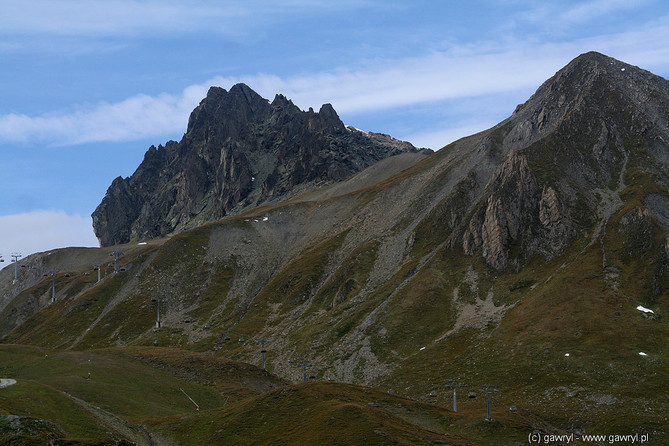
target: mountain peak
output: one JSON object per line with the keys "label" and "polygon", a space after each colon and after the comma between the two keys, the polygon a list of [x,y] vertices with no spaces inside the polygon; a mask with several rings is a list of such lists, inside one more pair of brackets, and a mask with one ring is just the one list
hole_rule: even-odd
{"label": "mountain peak", "polygon": [[[588,52],[577,57],[540,86],[528,101],[518,107],[512,116],[491,130],[485,142],[490,161],[498,166],[493,172],[485,197],[485,205],[479,206],[464,237],[463,247],[467,255],[479,251],[490,265],[500,270],[511,264],[516,269],[537,252],[549,259],[559,254],[578,233],[578,228],[588,227],[603,216],[602,196],[616,195],[625,185],[628,166],[655,173],[666,171],[666,143],[668,139],[669,82],[647,71],[596,52]],[[527,184],[525,189],[513,189]]]}
{"label": "mountain peak", "polygon": [[318,113],[322,118],[326,122],[336,126],[337,127],[343,129],[344,126],[338,115],[333,107],[330,103],[327,103],[322,105]]}
{"label": "mountain peak", "polygon": [[343,180],[374,163],[394,154],[418,151],[410,144],[346,131],[334,108],[329,104],[323,105],[318,113],[301,111],[288,97],[278,93],[271,103],[243,83],[231,87],[229,91],[219,87],[211,87],[206,96],[190,115],[187,131],[181,142],[168,143],[168,150],[150,148],[142,163],[130,178],[115,181],[93,214],[94,229],[103,246],[139,239],[155,238],[211,222],[254,205],[284,198],[297,187],[304,189]]}
{"label": "mountain peak", "polygon": [[259,116],[267,112],[269,108],[268,102],[246,85],[240,83],[233,86],[229,92],[219,87],[211,87],[205,97],[190,115],[187,129],[187,133],[195,134],[208,133],[206,129],[216,128],[223,131],[223,137],[236,135],[240,127],[247,122],[255,120]]}
{"label": "mountain peak", "polygon": [[597,52],[591,51],[578,56],[541,85],[527,101],[517,107],[510,119],[518,124],[516,139],[525,141],[541,137],[549,132],[570,113],[578,109],[589,108],[594,117],[609,119],[612,113],[624,106],[641,108],[645,114],[653,116],[662,113],[651,98],[663,97],[669,95],[669,83],[664,79],[645,70]]}
{"label": "mountain peak", "polygon": [[574,59],[543,84],[539,90],[546,87],[554,89],[563,83],[567,83],[577,89],[582,89],[593,84],[598,81],[605,81],[604,85],[612,88],[625,89],[651,85],[656,88],[658,83],[666,82],[664,79],[636,66],[621,61],[614,58],[594,51],[581,54]]}

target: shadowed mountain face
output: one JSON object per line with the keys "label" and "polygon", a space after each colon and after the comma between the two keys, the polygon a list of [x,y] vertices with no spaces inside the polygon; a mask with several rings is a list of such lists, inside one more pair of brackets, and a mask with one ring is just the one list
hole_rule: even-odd
{"label": "shadowed mountain face", "polygon": [[212,86],[207,96],[191,114],[187,131],[180,143],[170,141],[164,146],[150,148],[141,164],[131,177],[115,179],[98,207],[92,215],[94,230],[102,246],[159,237],[214,221],[245,208],[283,198],[293,192],[340,181],[381,159],[405,152],[417,152],[411,144],[395,140],[385,135],[367,133],[345,127],[330,104],[323,105],[318,113],[302,111],[282,95],[277,95],[271,103],[243,84],[237,84],[228,91]]}
{"label": "shadowed mountain face", "polygon": [[[124,245],[123,270],[97,283],[95,273],[56,277],[57,304],[50,306],[51,284],[31,269],[13,286],[9,270],[1,271],[0,335],[12,342],[59,348],[85,349],[124,345],[178,346],[259,364],[258,339],[269,340],[267,368],[285,379],[302,372],[286,359],[307,360],[315,376],[372,385],[418,399],[436,390],[435,402],[449,404],[447,379],[458,378],[475,390],[489,383],[499,388],[498,402],[569,432],[636,432],[649,425],[657,442],[669,442],[666,418],[668,412],[669,328],[665,321],[669,309],[669,82],[646,71],[596,53],[580,55],[547,81],[507,119],[491,129],[459,140],[416,162],[403,162],[415,153],[385,158],[346,179],[323,188],[300,191],[300,185],[316,181],[320,157],[310,157],[312,164],[301,164],[289,156],[280,164],[249,162],[252,166],[265,166],[243,201],[273,203],[145,245]],[[206,141],[233,141],[216,133],[236,134],[234,141],[249,141],[240,129],[232,118],[210,129],[193,124],[209,112],[208,99],[194,112],[185,140],[151,152],[132,178],[116,181],[105,200],[109,202],[153,190],[156,171],[193,172],[177,176],[183,184],[209,171],[201,165],[239,166],[223,156],[225,143],[211,143],[218,151],[209,153]],[[84,253],[89,264],[108,261],[111,247],[83,253],[72,249],[25,259],[37,268],[83,272]],[[323,135],[342,135],[353,140],[375,137],[344,128],[325,110],[294,114]],[[249,114],[266,113],[258,126],[271,126],[285,101],[279,97],[272,102],[247,100]],[[277,153],[299,153],[311,147],[277,135]],[[146,296],[164,295],[167,302],[161,330],[155,330],[156,310]],[[191,139],[200,143],[189,164],[171,165]],[[196,187],[179,189],[207,198],[190,202],[212,209],[209,199],[223,196]],[[241,151],[246,159],[261,160],[258,148]],[[290,120],[275,129],[278,135],[291,135]],[[337,179],[329,168],[321,171],[322,178]],[[278,194],[290,190],[290,201],[278,201]],[[234,178],[242,168],[222,169]],[[527,441],[527,429],[516,442]]]}

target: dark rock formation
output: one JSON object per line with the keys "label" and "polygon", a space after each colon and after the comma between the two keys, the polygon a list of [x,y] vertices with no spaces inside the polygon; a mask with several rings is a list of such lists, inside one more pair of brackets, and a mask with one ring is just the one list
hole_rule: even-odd
{"label": "dark rock formation", "polygon": [[115,179],[98,207],[92,215],[95,233],[103,246],[159,237],[214,221],[249,207],[282,199],[295,192],[341,180],[386,157],[409,151],[417,151],[412,145],[381,134],[366,133],[344,125],[330,104],[323,105],[319,112],[302,111],[283,95],[277,95],[271,103],[243,84],[237,84],[228,91],[214,86],[191,114],[186,134],[180,142],[169,141],[165,146],[150,147],[142,163],[131,177]]}
{"label": "dark rock formation", "polygon": [[482,248],[482,254],[493,267],[501,269],[505,266],[508,260],[508,247],[511,243],[516,241],[531,223],[532,212],[536,210],[539,199],[537,182],[528,166],[526,158],[512,150],[506,160],[495,170],[487,188],[490,192],[486,200],[485,206],[481,207],[470,221],[469,227],[464,236],[463,247],[466,253],[472,255],[477,249]]}
{"label": "dark rock formation", "polygon": [[521,246],[513,260],[516,265],[537,253],[542,253],[546,258],[551,258],[560,253],[565,248],[571,234],[571,223],[555,190],[547,185],[541,190],[535,177],[528,165],[527,158],[515,151],[511,151],[506,159],[495,171],[486,189],[488,193],[484,206],[480,207],[471,220],[463,238],[463,248],[466,254],[471,255],[480,249],[483,256],[490,265],[497,269],[503,269],[509,264],[511,247],[516,244]]}

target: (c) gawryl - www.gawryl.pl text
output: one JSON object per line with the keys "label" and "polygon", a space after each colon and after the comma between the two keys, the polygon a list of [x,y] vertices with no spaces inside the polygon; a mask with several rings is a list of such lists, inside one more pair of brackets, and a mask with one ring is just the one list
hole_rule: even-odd
{"label": "(c) gawryl - www.gawryl.pl text", "polygon": [[577,435],[573,433],[567,434],[550,434],[538,432],[533,432],[528,435],[528,442],[531,444],[568,444],[576,441],[585,442],[595,442],[600,443],[605,442],[611,444],[621,443],[630,444],[643,444],[649,442],[649,433],[639,434],[640,433],[631,434],[611,434],[607,435],[603,434],[589,434]]}

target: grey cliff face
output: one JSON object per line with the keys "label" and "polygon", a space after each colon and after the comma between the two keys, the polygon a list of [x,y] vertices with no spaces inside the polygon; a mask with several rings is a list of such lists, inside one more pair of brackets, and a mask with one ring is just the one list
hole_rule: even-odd
{"label": "grey cliff face", "polygon": [[237,84],[228,91],[214,86],[190,116],[186,133],[180,142],[169,141],[165,146],[150,147],[142,163],[131,177],[115,179],[101,203],[92,215],[94,230],[102,246],[160,237],[211,222],[249,207],[282,199],[295,192],[342,180],[386,157],[406,152],[418,151],[411,144],[399,141],[385,135],[367,133],[345,127],[330,104],[324,104],[319,111],[302,111],[283,95],[277,95],[271,103],[243,84]]}
{"label": "grey cliff face", "polygon": [[[511,151],[505,160],[494,172],[490,181],[486,187],[487,195],[484,205],[479,208],[470,221],[463,238],[463,249],[467,255],[472,255],[479,250],[489,265],[498,270],[504,269],[510,262],[517,266],[533,255],[539,253],[550,259],[559,254],[567,245],[571,232],[571,223],[554,189],[549,186],[540,187],[528,164],[527,158],[515,151]],[[512,258],[511,246],[521,244],[520,257]]]}

